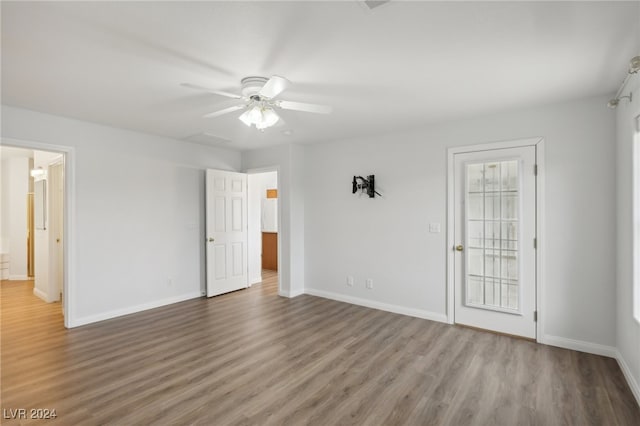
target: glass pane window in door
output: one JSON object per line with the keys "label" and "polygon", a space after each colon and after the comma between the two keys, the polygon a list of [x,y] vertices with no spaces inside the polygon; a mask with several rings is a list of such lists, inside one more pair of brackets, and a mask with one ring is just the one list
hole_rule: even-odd
{"label": "glass pane window in door", "polygon": [[485,227],[485,248],[490,249],[496,249],[500,248],[500,244],[502,240],[501,237],[500,223],[497,221],[490,220],[492,221],[485,221],[484,225]]}
{"label": "glass pane window in door", "polygon": [[466,273],[466,304],[482,308],[509,310],[519,310],[519,245],[520,189],[520,169],[518,160],[501,161],[470,164],[466,164],[465,197]]}
{"label": "glass pane window in door", "polygon": [[484,216],[484,197],[482,193],[468,193],[467,202],[467,215],[468,219],[473,220],[483,220]]}
{"label": "glass pane window in door", "polygon": [[481,278],[472,276],[467,280],[466,296],[467,300],[474,304],[483,304],[483,281]]}
{"label": "glass pane window in door", "polygon": [[484,242],[484,231],[483,227],[485,222],[481,220],[469,220],[468,225],[468,243],[469,241],[468,249],[482,249]]}
{"label": "glass pane window in door", "polygon": [[470,164],[467,168],[467,173],[468,191],[472,193],[483,193],[483,184],[484,174],[483,172],[484,168],[484,164]]}
{"label": "glass pane window in door", "polygon": [[491,279],[487,278],[485,282],[485,295],[484,304],[490,306],[501,307],[500,298],[501,293],[500,288],[500,279]]}
{"label": "glass pane window in door", "polygon": [[467,249],[468,257],[468,268],[467,266],[468,275],[473,276],[480,277],[484,277],[483,256],[483,249],[471,248]]}
{"label": "glass pane window in door", "polygon": [[518,225],[517,221],[502,221],[501,226],[501,235],[502,249],[507,250],[517,250],[518,248],[517,240],[518,236]]}

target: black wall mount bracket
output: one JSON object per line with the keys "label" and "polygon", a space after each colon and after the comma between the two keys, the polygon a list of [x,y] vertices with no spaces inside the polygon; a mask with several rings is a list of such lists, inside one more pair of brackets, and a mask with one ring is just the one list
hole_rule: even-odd
{"label": "black wall mount bracket", "polygon": [[378,197],[382,195],[375,190],[375,175],[368,175],[367,178],[360,176],[353,176],[352,187],[352,193],[355,194],[359,189],[364,193],[366,192],[369,198],[374,198],[377,193]]}

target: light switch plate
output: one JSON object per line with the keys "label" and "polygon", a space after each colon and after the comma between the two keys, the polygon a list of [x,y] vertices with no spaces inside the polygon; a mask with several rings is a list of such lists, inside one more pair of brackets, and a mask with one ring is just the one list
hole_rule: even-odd
{"label": "light switch plate", "polygon": [[440,223],[430,223],[429,226],[429,232],[432,233],[440,233],[441,231],[441,227]]}

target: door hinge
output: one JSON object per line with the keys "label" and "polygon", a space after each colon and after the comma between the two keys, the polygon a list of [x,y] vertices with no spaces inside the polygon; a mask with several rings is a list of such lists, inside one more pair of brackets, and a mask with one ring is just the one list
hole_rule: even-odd
{"label": "door hinge", "polygon": [[538,174],[538,168],[537,164],[534,164],[533,168],[534,174],[534,176],[537,176]]}
{"label": "door hinge", "polygon": [[538,312],[537,310],[533,312],[534,316],[533,314],[534,320],[534,322],[537,322],[538,318]]}
{"label": "door hinge", "polygon": [[537,249],[537,238],[534,238],[533,241],[533,248],[536,249]]}

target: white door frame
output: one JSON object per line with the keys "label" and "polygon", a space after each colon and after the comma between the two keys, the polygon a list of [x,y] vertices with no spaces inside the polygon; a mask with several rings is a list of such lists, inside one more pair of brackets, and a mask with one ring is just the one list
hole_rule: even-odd
{"label": "white door frame", "polygon": [[244,172],[247,174],[256,174],[270,172],[276,172],[278,181],[277,216],[278,229],[277,238],[278,285],[278,294],[282,294],[282,261],[281,263],[282,255],[282,244],[281,237],[282,239],[281,206],[281,193],[282,195],[281,187],[282,187],[280,179],[281,179],[280,166],[269,166],[265,167],[248,169]]}
{"label": "white door frame", "polygon": [[537,312],[536,341],[541,342],[544,335],[544,320],[545,316],[544,303],[544,287],[545,279],[543,264],[545,243],[544,222],[545,178],[544,155],[544,137],[538,137],[531,138],[478,144],[447,148],[447,244],[446,248],[447,256],[447,323],[454,324],[454,305],[455,301],[454,294],[455,287],[454,276],[454,262],[455,252],[454,227],[455,223],[454,210],[455,199],[454,158],[455,154],[529,146],[536,146],[537,177],[536,182],[536,239],[537,243],[536,258],[536,275],[535,279],[536,291],[536,308]]}
{"label": "white door frame", "polygon": [[[47,251],[49,259],[48,278],[48,285],[49,289],[48,294],[48,299],[52,301],[58,301],[65,302],[60,300],[60,288],[52,288],[52,283],[54,282],[59,284],[57,280],[52,280],[52,264],[51,259],[56,247],[55,238],[52,238],[51,229],[53,228],[51,225],[50,219],[53,214],[50,203],[52,199],[50,191],[51,191],[50,171],[50,167],[58,165],[62,165],[62,180],[64,184],[64,165],[65,159],[63,154],[61,157],[58,157],[49,163],[47,169],[47,204],[48,208],[47,223],[47,231],[49,234]],[[63,222],[63,263],[64,261],[64,224]],[[63,193],[63,220],[64,222],[64,191]],[[63,297],[64,299],[64,286],[62,289]],[[64,275],[64,264],[62,267]],[[63,310],[64,308],[64,302],[63,304]]]}
{"label": "white door frame", "polygon": [[65,243],[63,248],[64,264],[63,296],[64,324],[65,328],[71,328],[75,326],[75,305],[73,295],[75,295],[75,270],[72,266],[76,264],[76,258],[75,249],[76,245],[75,236],[75,203],[76,199],[75,182],[75,148],[68,146],[9,138],[1,138],[2,145],[25,149],[38,150],[59,153],[63,155],[64,161],[64,185],[63,240]]}

